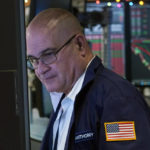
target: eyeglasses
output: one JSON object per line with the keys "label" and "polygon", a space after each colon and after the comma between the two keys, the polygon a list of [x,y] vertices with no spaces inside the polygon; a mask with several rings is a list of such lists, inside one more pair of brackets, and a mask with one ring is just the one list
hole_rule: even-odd
{"label": "eyeglasses", "polygon": [[48,52],[44,54],[43,54],[38,58],[32,57],[34,56],[29,56],[27,59],[29,60],[31,64],[34,69],[37,69],[39,64],[39,60],[46,65],[48,65],[54,63],[57,59],[56,54],[57,56],[58,51],[59,52],[68,44],[75,38],[76,34],[74,35],[65,43],[58,49],[54,52]]}

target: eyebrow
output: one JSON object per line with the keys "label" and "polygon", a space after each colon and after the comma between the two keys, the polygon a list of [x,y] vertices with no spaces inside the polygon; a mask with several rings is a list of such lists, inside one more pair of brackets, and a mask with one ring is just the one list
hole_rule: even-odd
{"label": "eyebrow", "polygon": [[[40,56],[47,52],[48,51],[52,52],[56,50],[58,48],[47,48],[45,49],[40,52]],[[30,57],[35,58],[36,58],[36,57],[32,55],[28,55],[27,57],[30,58],[28,57],[32,58]]]}

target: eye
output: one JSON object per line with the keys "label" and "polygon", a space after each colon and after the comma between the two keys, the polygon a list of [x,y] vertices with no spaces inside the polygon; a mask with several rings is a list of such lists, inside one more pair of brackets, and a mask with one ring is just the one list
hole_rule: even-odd
{"label": "eye", "polygon": [[46,64],[50,64],[54,61],[56,60],[55,54],[51,52],[52,53],[49,53],[42,55],[41,60]]}
{"label": "eye", "polygon": [[53,53],[46,53],[48,54],[44,54],[41,58],[42,60],[46,61],[52,57],[53,55]]}
{"label": "eye", "polygon": [[50,52],[48,53],[46,53],[42,55],[41,59],[45,61],[47,61],[47,60],[52,58],[54,55],[54,53]]}
{"label": "eye", "polygon": [[48,53],[44,53],[43,56],[45,57],[46,56],[50,56],[54,54],[51,52],[46,52]]}

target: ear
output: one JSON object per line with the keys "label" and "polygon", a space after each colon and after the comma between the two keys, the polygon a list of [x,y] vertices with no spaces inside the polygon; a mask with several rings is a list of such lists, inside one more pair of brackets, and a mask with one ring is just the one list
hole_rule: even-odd
{"label": "ear", "polygon": [[84,35],[80,34],[79,33],[76,37],[76,41],[75,45],[76,43],[76,48],[80,51],[82,55],[85,55],[86,49],[86,40]]}

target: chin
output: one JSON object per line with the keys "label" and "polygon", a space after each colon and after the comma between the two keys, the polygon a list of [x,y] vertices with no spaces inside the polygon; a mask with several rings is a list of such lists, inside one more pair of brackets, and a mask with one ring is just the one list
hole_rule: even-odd
{"label": "chin", "polygon": [[45,85],[46,88],[48,92],[58,92],[58,90],[59,88],[55,86],[53,86]]}

